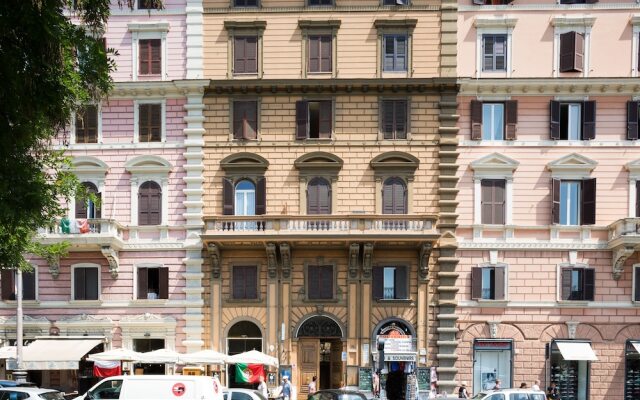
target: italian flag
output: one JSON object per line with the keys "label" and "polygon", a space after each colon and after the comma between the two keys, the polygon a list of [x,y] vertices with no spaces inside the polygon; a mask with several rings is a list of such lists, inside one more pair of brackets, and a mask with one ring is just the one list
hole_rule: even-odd
{"label": "italian flag", "polygon": [[236,382],[241,383],[259,383],[259,376],[265,376],[264,370],[264,366],[260,364],[242,364],[238,363],[240,364],[236,364],[236,373],[235,378]]}

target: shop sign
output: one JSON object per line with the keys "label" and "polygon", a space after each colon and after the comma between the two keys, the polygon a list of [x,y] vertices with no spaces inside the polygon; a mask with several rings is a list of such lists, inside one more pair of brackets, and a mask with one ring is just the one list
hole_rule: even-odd
{"label": "shop sign", "polygon": [[385,351],[384,359],[385,361],[389,361],[394,362],[392,361],[401,362],[415,362],[416,360],[416,354],[387,354]]}
{"label": "shop sign", "polygon": [[512,346],[512,341],[494,341],[476,340],[474,344],[474,350],[510,350]]}
{"label": "shop sign", "polygon": [[387,338],[384,342],[384,349],[385,353],[390,352],[388,353],[411,352],[415,352],[415,349],[413,345],[413,341],[411,337],[406,338]]}

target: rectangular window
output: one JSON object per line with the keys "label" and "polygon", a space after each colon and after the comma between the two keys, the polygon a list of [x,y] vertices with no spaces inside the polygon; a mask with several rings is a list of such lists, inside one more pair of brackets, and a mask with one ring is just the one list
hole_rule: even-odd
{"label": "rectangular window", "polygon": [[560,34],[560,47],[559,68],[560,72],[582,72],[584,67],[585,34],[572,31]]}
{"label": "rectangular window", "polygon": [[550,101],[551,129],[551,139],[560,140],[591,140],[595,138],[596,108],[596,101],[571,102]]}
{"label": "rectangular window", "polygon": [[408,41],[407,35],[401,34],[388,34],[383,36],[383,72],[407,72],[407,67]]}
{"label": "rectangular window", "polygon": [[139,142],[160,142],[162,134],[162,104],[139,104],[138,127]]}
{"label": "rectangular window", "polygon": [[333,299],[334,289],[334,283],[333,266],[331,265],[314,266],[310,265],[307,270],[307,297],[311,300],[322,300]]}
{"label": "rectangular window", "polygon": [[636,302],[640,302],[640,266],[636,266],[633,270],[633,282],[634,288],[633,293],[633,300]]}
{"label": "rectangular window", "polygon": [[310,6],[329,5],[333,5],[333,0],[308,0],[308,5]]}
{"label": "rectangular window", "polygon": [[320,101],[296,101],[296,139],[327,139],[331,138],[332,132],[332,127],[333,113],[331,100],[324,100]]}
{"label": "rectangular window", "polygon": [[592,268],[561,268],[561,300],[594,301],[595,270]]}
{"label": "rectangular window", "polygon": [[504,140],[504,103],[483,103],[482,129],[482,140]]}
{"label": "rectangular window", "polygon": [[509,4],[513,2],[513,0],[473,0],[473,4],[476,5],[505,5]]}
{"label": "rectangular window", "polygon": [[560,225],[579,225],[580,205],[580,197],[581,182],[577,181],[562,181],[560,188]]}
{"label": "rectangular window", "polygon": [[157,75],[161,74],[161,65],[162,61],[161,56],[161,39],[141,39],[139,42],[139,75]]}
{"label": "rectangular window", "polygon": [[382,299],[386,300],[401,299],[408,299],[408,268],[405,266],[380,266],[373,268],[373,298],[378,300]]}
{"label": "rectangular window", "polygon": [[472,299],[495,300],[505,300],[505,289],[506,267],[474,267],[472,270]]}
{"label": "rectangular window", "polygon": [[639,113],[640,106],[640,102],[636,101],[628,101],[627,104],[627,140],[639,140],[639,133],[640,111]]}
{"label": "rectangular window", "polygon": [[332,35],[312,35],[308,37],[308,73],[328,73],[332,72]]}
{"label": "rectangular window", "polygon": [[139,267],[137,271],[138,275],[137,288],[138,286],[137,297],[139,299],[147,299],[151,300],[160,299],[168,299],[168,289],[169,283],[168,268],[164,267]]}
{"label": "rectangular window", "polygon": [[552,214],[553,218],[553,223],[563,225],[591,225],[595,224],[596,209],[596,179],[572,180],[567,180],[553,179],[553,186],[552,190],[553,204]]}
{"label": "rectangular window", "polygon": [[73,269],[74,295],[74,300],[99,300],[99,268],[95,267],[78,267]]}
{"label": "rectangular window", "polygon": [[233,299],[258,299],[258,281],[257,266],[233,266],[232,275],[233,283],[232,281],[233,295]]}
{"label": "rectangular window", "polygon": [[257,138],[257,126],[258,102],[254,100],[248,101],[233,101],[233,133],[234,139],[242,139],[249,140]]}
{"label": "rectangular window", "polygon": [[503,179],[483,179],[481,182],[481,224],[499,224],[501,225],[505,223],[505,211],[506,197],[505,193],[506,181]]}
{"label": "rectangular window", "polygon": [[507,51],[507,34],[484,34],[482,37],[483,71],[506,71]]}
{"label": "rectangular window", "polygon": [[138,9],[141,10],[160,9],[162,4],[161,0],[138,0]]}
{"label": "rectangular window", "polygon": [[381,103],[382,113],[381,118],[382,130],[384,139],[390,140],[399,139],[407,139],[407,100],[383,100]]}
{"label": "rectangular window", "polygon": [[76,114],[75,129],[75,143],[98,143],[98,107],[94,105],[87,105],[80,108]]}
{"label": "rectangular window", "polygon": [[237,7],[258,7],[259,3],[258,4],[258,0],[234,0],[234,6]]}
{"label": "rectangular window", "polygon": [[383,5],[409,5],[409,0],[383,0]]}
{"label": "rectangular window", "polygon": [[[17,286],[16,271],[11,269],[3,269],[0,274],[1,294],[2,300],[16,300]],[[36,281],[36,271],[35,267],[31,272],[22,272],[22,277],[23,291],[22,289],[23,300],[36,300],[36,294],[37,290]]]}
{"label": "rectangular window", "polygon": [[472,100],[470,104],[471,130],[471,136],[472,140],[515,140],[517,136],[518,108],[518,104],[517,100],[508,100],[501,102],[484,102],[477,100]]}
{"label": "rectangular window", "polygon": [[236,74],[256,74],[258,71],[258,36],[236,36],[234,39],[234,61],[233,72]]}

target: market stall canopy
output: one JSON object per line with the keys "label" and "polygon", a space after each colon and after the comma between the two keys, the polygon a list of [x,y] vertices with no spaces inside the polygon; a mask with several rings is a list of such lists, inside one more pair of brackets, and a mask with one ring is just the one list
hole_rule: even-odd
{"label": "market stall canopy", "polygon": [[590,343],[586,342],[558,341],[555,341],[556,344],[564,360],[579,361],[597,361],[598,359],[593,350]]}
{"label": "market stall canopy", "polygon": [[221,353],[211,350],[204,350],[200,351],[183,355],[180,359],[185,363],[200,364],[224,364],[229,357],[225,354]]}
{"label": "market stall canopy", "polygon": [[265,354],[256,350],[252,350],[250,351],[234,355],[229,357],[226,362],[229,364],[260,364],[268,366],[278,368],[278,360],[274,357]]}
{"label": "market stall canopy", "polygon": [[116,348],[100,353],[91,354],[88,358],[89,361],[136,361],[140,359],[142,353],[136,352],[132,350],[123,348]]}
{"label": "market stall canopy", "polygon": [[[23,348],[23,368],[30,370],[57,370],[64,369],[75,370],[79,368],[79,360],[95,347],[103,342],[104,338],[92,337],[82,338],[78,337],[71,339],[37,339],[27,346]],[[17,367],[15,359],[10,359],[7,367],[10,369]]]}
{"label": "market stall canopy", "polygon": [[4,347],[0,347],[0,359],[16,358],[16,346],[2,346]]}
{"label": "market stall canopy", "polygon": [[179,363],[184,355],[175,351],[167,349],[160,349],[149,352],[141,353],[138,362],[145,363],[156,364],[173,363]]}

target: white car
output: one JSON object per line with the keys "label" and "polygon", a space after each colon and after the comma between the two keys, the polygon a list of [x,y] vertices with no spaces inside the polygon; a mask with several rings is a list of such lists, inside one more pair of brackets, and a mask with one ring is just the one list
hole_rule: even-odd
{"label": "white car", "polygon": [[472,397],[472,400],[546,400],[545,392],[539,391],[535,391],[531,389],[512,389],[489,390],[481,392]]}
{"label": "white car", "polygon": [[30,387],[14,387],[12,388],[0,388],[0,400],[65,400],[63,393],[55,390]]}
{"label": "white car", "polygon": [[[225,388],[223,391],[223,396],[224,400],[267,400],[262,393],[256,390],[235,388]],[[5,399],[0,399],[1,400]]]}

